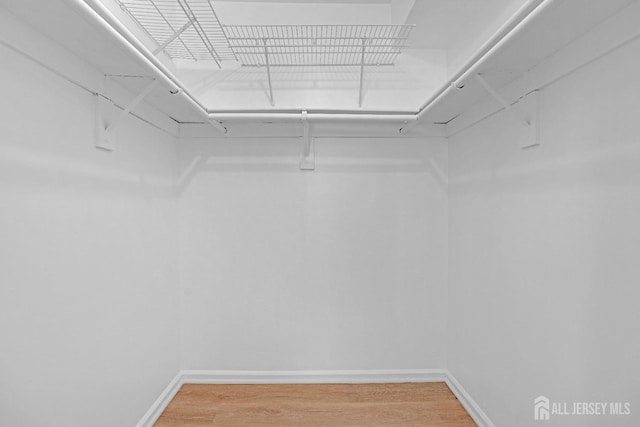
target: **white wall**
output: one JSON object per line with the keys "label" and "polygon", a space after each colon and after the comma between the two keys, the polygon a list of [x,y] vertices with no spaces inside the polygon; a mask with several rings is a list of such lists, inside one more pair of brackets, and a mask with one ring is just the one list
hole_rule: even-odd
{"label": "white wall", "polygon": [[0,425],[16,427],[51,426],[106,427],[135,425],[179,369],[177,274],[177,222],[173,188],[174,138],[131,117],[122,122],[117,150],[110,153],[94,149],[94,97],[1,46],[0,80],[4,82],[0,110]]}
{"label": "white wall", "polygon": [[526,3],[526,0],[483,0],[468,4],[463,6],[467,8],[474,8],[474,13],[469,15],[467,20],[458,26],[458,33],[455,38],[448,47],[448,76],[454,76],[460,69],[482,46],[489,39]]}
{"label": "white wall", "polygon": [[639,112],[640,83],[636,75],[640,66],[640,42],[636,41],[544,89],[540,99],[541,147],[519,150],[516,125],[506,113],[496,115],[450,139],[449,270],[449,324],[447,338],[448,368],[498,426],[533,426],[533,399],[542,394],[554,401],[631,401],[632,415],[618,418],[553,416],[546,426],[639,426],[640,381],[638,326],[640,322],[638,278],[640,274],[640,224],[640,129]]}
{"label": "white wall", "polygon": [[[636,301],[640,294],[634,281],[638,276],[640,184],[637,108],[640,45],[637,41],[551,86],[541,94],[542,147],[520,151],[514,123],[501,113],[450,139],[448,148],[443,138],[322,138],[317,141],[317,171],[298,171],[298,138],[183,140],[177,151],[172,137],[129,116],[119,134],[117,151],[109,153],[93,149],[94,97],[2,47],[1,78],[7,83],[0,106],[0,378],[0,426],[133,426],[179,369],[407,369],[448,367],[498,426],[533,425],[533,399],[542,393],[555,401],[637,401],[640,396]],[[554,418],[548,426],[638,425],[639,411],[627,418]],[[177,153],[178,197],[174,192],[174,168]]]}
{"label": "white wall", "polygon": [[263,140],[183,141],[180,152],[182,169],[201,153],[202,161],[180,185],[180,263],[183,292],[183,368],[188,369],[322,370],[444,368],[444,346],[446,283],[446,146],[442,138],[401,139],[317,139],[315,172],[298,171],[299,139]]}
{"label": "white wall", "polygon": [[[405,49],[395,62],[395,66],[364,67],[362,110],[401,111],[417,111],[424,101],[445,81],[447,74],[447,54],[446,50],[426,49]],[[360,82],[360,67],[336,67],[318,66],[314,67],[275,67],[270,71],[275,105],[278,109],[307,110],[358,109]],[[246,67],[219,71],[193,68],[189,69],[186,65],[180,71],[180,78],[208,108],[222,110],[269,109],[269,83],[266,68]]]}

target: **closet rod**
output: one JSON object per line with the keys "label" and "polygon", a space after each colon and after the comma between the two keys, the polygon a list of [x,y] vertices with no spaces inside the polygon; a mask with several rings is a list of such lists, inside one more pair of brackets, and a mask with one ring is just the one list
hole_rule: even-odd
{"label": "closet rod", "polygon": [[[337,113],[315,113],[308,110],[307,115],[308,120],[321,121],[327,121],[332,120],[349,122],[368,121],[372,120],[394,122],[402,122],[407,123],[416,120],[416,115],[412,114],[359,114]],[[299,112],[278,113],[265,113],[261,112],[255,113],[244,113],[240,112],[232,113],[210,113],[209,117],[222,121],[302,121],[303,111]]]}

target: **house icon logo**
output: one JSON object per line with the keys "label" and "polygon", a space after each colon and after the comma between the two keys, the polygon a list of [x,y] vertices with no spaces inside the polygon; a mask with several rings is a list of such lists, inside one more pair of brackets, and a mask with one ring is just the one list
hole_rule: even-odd
{"label": "house icon logo", "polygon": [[538,396],[534,401],[534,420],[549,420],[550,414],[550,402],[548,398],[544,396]]}

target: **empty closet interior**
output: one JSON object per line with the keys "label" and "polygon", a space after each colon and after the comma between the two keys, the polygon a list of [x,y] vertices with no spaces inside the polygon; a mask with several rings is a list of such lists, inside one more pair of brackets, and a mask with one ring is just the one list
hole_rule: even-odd
{"label": "empty closet interior", "polygon": [[[181,385],[209,383],[298,383],[445,382],[478,426],[640,426],[639,316],[640,192],[640,3],[636,0],[48,0],[3,0],[0,4],[0,191],[0,426],[153,426]],[[603,414],[571,414],[574,402],[607,402]]]}

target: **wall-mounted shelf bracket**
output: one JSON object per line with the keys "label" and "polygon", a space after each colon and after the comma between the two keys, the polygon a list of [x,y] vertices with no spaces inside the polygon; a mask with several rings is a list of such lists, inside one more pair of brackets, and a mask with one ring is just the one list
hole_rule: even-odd
{"label": "wall-mounted shelf bracket", "polygon": [[519,140],[521,149],[539,145],[539,134],[537,90],[527,94],[514,104],[507,101],[483,78],[481,74],[476,74],[475,78],[486,91],[492,97],[506,110],[511,114],[513,118],[522,128],[522,132]]}
{"label": "wall-mounted shelf bracket", "polygon": [[221,133],[225,135],[227,134],[228,130],[225,126],[224,126],[218,121],[214,119],[210,119],[208,120],[212,127],[213,127]]}
{"label": "wall-mounted shelf bracket", "polygon": [[302,146],[301,151],[300,166],[300,170],[315,170],[315,155],[314,138],[311,134],[310,124],[308,120],[307,114],[306,110],[302,112],[303,131]]}
{"label": "wall-mounted shelf bracket", "polygon": [[[142,91],[139,95],[134,98],[127,106],[123,108],[113,120],[106,119],[106,109],[110,107],[104,97],[97,95],[96,117],[97,133],[95,143],[96,148],[112,151],[115,147],[113,137],[115,131],[125,117],[158,85],[159,81],[154,78]],[[110,80],[107,76],[107,82]]]}

